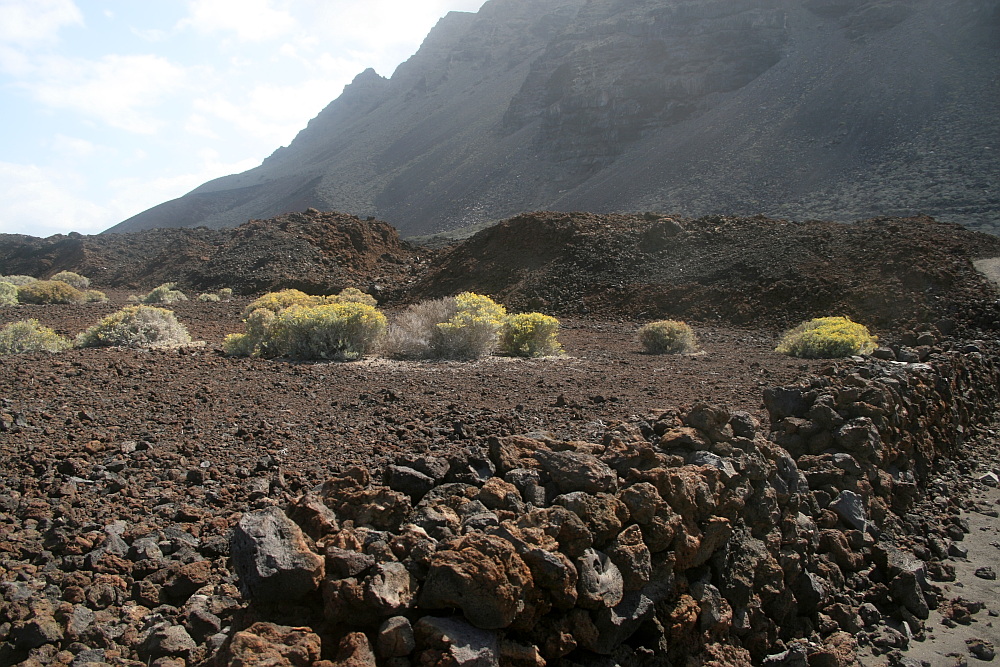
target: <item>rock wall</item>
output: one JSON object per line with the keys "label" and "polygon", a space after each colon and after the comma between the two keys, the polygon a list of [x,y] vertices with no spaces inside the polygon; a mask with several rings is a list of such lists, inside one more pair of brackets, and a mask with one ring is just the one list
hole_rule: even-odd
{"label": "rock wall", "polygon": [[[933,582],[955,576],[944,560],[964,529],[951,514],[918,521],[909,513],[937,462],[995,414],[1000,398],[1000,348],[985,341],[950,345],[925,337],[919,347],[881,348],[882,359],[866,358],[795,387],[772,388],[763,395],[772,423],[763,427],[751,415],[705,404],[613,425],[600,443],[560,442],[538,436],[497,437],[453,460],[414,455],[402,457],[375,481],[362,469],[348,470],[281,510],[271,508],[245,513],[236,530],[231,554],[243,594],[252,600],[242,631],[233,634],[217,657],[218,664],[248,664],[263,652],[280,664],[316,664],[319,657],[355,665],[411,665],[680,664],[695,657],[699,664],[851,664],[859,641],[879,652],[904,647],[942,598]],[[279,625],[293,603],[319,621],[298,629]],[[903,530],[916,537],[907,551],[896,538]]]}

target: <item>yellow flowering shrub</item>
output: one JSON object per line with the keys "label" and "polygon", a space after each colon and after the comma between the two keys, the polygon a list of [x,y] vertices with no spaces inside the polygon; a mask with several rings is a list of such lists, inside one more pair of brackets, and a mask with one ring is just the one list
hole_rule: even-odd
{"label": "yellow flowering shrub", "polygon": [[863,325],[856,323],[845,317],[825,317],[811,320],[802,324],[786,333],[776,350],[781,353],[802,358],[836,358],[869,353],[875,349],[877,338]]}
{"label": "yellow flowering shrub", "polygon": [[355,302],[346,302],[311,306],[291,306],[275,314],[266,309],[258,309],[247,318],[247,333],[228,336],[223,345],[228,353],[271,357],[282,356],[298,359],[328,359],[347,360],[360,358],[374,349],[387,327],[387,321],[384,315],[371,305]]}
{"label": "yellow flowering shrub", "polygon": [[433,355],[440,358],[471,359],[478,358],[492,352],[497,343],[498,333],[507,314],[504,306],[493,301],[490,297],[470,292],[463,292],[455,297],[455,313],[447,321],[436,324],[431,337],[430,344]]}
{"label": "yellow flowering shrub", "polygon": [[554,317],[535,312],[510,315],[505,318],[500,333],[500,348],[506,353],[517,356],[532,357],[552,356],[562,353],[562,348],[557,339],[559,328],[559,321]]}
{"label": "yellow flowering shrub", "polygon": [[41,326],[35,318],[23,321],[13,322],[0,329],[0,356],[20,353],[45,351],[50,352],[59,352],[72,346],[69,340],[58,334],[50,328]]}
{"label": "yellow flowering shrub", "polygon": [[646,324],[640,328],[638,334],[639,340],[646,352],[650,354],[677,354],[694,352],[697,347],[697,338],[691,327],[683,321],[663,320]]}
{"label": "yellow flowering shrub", "polygon": [[[247,317],[257,309],[264,309],[277,313],[294,306],[312,307],[340,303],[360,303],[374,307],[377,305],[377,301],[372,297],[356,288],[350,287],[335,295],[322,296],[310,295],[296,289],[291,288],[265,294],[251,302],[243,311],[243,318]],[[231,289],[228,297],[232,296]]]}

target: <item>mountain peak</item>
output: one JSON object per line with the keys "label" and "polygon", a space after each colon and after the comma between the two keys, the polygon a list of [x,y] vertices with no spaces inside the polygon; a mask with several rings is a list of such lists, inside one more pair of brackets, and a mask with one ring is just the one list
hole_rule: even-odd
{"label": "mountain peak", "polygon": [[416,53],[386,79],[370,69],[359,74],[291,143],[253,170],[207,183],[181,199],[155,207],[111,229],[124,231],[169,225],[226,227],[311,206],[388,219],[405,234],[429,233],[490,221],[537,209],[609,211],[664,210],[689,215],[724,213],[841,220],[922,212],[979,229],[1000,231],[1000,194],[989,185],[1000,173],[1000,127],[990,116],[1000,92],[1000,52],[996,37],[1000,14],[996,0],[940,3],[934,0],[707,0],[489,0],[477,13],[451,12],[437,23]]}

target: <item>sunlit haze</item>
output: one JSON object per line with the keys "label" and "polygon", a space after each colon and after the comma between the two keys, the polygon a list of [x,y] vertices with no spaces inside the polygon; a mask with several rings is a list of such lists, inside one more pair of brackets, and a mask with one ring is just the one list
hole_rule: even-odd
{"label": "sunlit haze", "polygon": [[292,138],[359,73],[371,66],[384,77],[415,52],[428,32],[447,11],[478,11],[484,0],[195,0],[163,2],[124,0],[0,0],[0,101],[4,117],[0,153],[0,232],[44,236],[67,232],[95,233],[161,202],[178,197],[210,179],[251,168]]}

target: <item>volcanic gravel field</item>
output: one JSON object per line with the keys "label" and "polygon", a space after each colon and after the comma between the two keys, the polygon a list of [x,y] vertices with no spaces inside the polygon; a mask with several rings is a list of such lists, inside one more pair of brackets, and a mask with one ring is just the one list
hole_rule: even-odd
{"label": "volcanic gravel field", "polygon": [[[368,665],[377,662],[363,637],[339,631],[315,602],[251,605],[232,552],[233,532],[248,513],[290,507],[325,481],[363,468],[379,484],[386,466],[409,456],[455,458],[522,436],[540,444],[572,443],[581,453],[615,441],[611,434],[633,434],[635,442],[690,423],[711,404],[760,427],[756,443],[777,418],[777,442],[791,450],[804,420],[765,405],[765,391],[775,387],[865,384],[875,374],[923,365],[865,358],[806,361],[774,353],[784,323],[800,315],[805,299],[791,299],[788,310],[748,317],[762,302],[777,303],[779,292],[754,291],[750,274],[764,286],[772,281],[744,262],[735,287],[720,277],[700,283],[718,311],[730,289],[741,304],[728,319],[707,311],[695,324],[701,351],[688,355],[643,354],[635,334],[658,300],[638,297],[607,309],[607,319],[579,316],[582,309],[609,303],[627,281],[594,280],[572,297],[580,257],[558,267],[530,265],[494,284],[515,303],[560,306],[564,356],[534,360],[494,356],[471,362],[389,360],[378,357],[343,363],[231,358],[220,350],[225,334],[239,332],[247,295],[220,304],[190,300],[170,306],[196,342],[180,349],[92,349],[3,357],[0,375],[0,664],[47,665]],[[684,659],[636,639],[625,653],[564,652],[547,645],[522,652],[524,633],[499,648],[504,665],[573,664],[604,665],[751,664],[816,665],[985,664],[1000,637],[995,625],[1000,589],[985,568],[1000,569],[999,494],[988,475],[999,473],[1000,441],[989,417],[976,416],[941,453],[913,503],[886,524],[882,538],[927,560],[929,619],[893,612],[899,592],[864,597],[868,586],[850,573],[864,568],[838,561],[848,579],[818,570],[848,593],[830,591],[801,635],[826,638],[823,646],[744,636],[749,653],[726,649],[718,629],[735,618],[660,628],[669,637],[704,631],[704,652]],[[874,333],[901,359],[909,352],[929,361],[966,355],[990,369],[997,340],[995,289],[971,269],[977,243],[950,226],[939,232],[951,245],[924,247],[908,274],[890,282],[900,314]],[[448,290],[466,268],[476,289],[478,254],[497,239],[488,235],[467,246],[421,257],[411,248],[392,259],[394,281],[379,287],[399,307],[410,284],[423,297]],[[14,306],[0,310],[0,325],[30,317],[71,337],[126,304],[129,292],[111,287],[109,304]],[[377,657],[378,665],[493,665],[434,642],[410,657]],[[848,554],[873,558],[872,544],[841,525]],[[845,283],[876,309],[887,297],[848,277]],[[718,235],[736,221],[690,224],[691,234]],[[817,524],[828,534],[838,519],[813,506]],[[801,286],[809,294],[833,294],[827,279]],[[351,274],[362,288],[375,282],[369,275]],[[571,237],[592,233],[589,217]],[[901,248],[887,264],[901,267],[905,253]],[[781,566],[790,580],[797,555]],[[860,603],[877,601],[877,619]],[[680,605],[663,618],[683,618]],[[69,267],[49,262],[49,272]],[[996,241],[981,243],[989,255]],[[258,276],[254,284],[278,285]]]}

